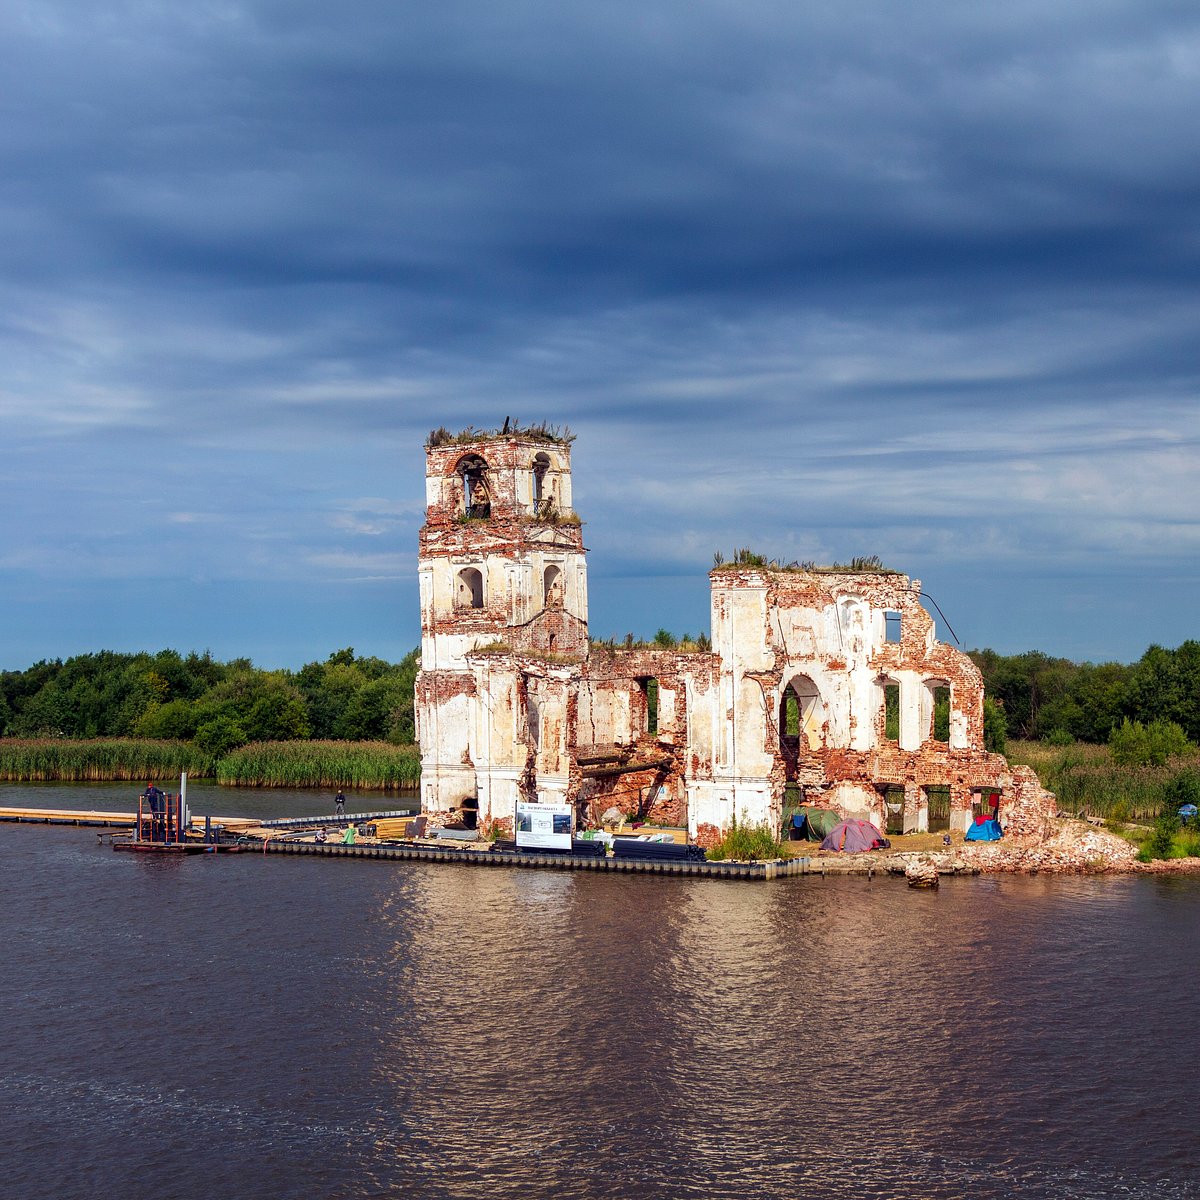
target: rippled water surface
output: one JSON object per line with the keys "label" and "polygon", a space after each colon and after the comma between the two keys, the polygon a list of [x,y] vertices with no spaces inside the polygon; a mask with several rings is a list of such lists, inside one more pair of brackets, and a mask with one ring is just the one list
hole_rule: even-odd
{"label": "rippled water surface", "polygon": [[[113,853],[90,829],[0,825],[0,906],[7,934],[0,986],[6,1029],[0,1044],[0,1197],[688,1197],[1200,1197],[1200,1154],[1195,1103],[1198,1012],[1193,972],[1200,921],[1200,879],[999,879],[947,881],[937,893],[916,892],[893,880],[788,880],[766,885],[252,855],[160,861]],[[216,812],[288,809],[287,796],[208,791]],[[128,790],[58,788],[49,805],[120,808]],[[0,787],[0,805],[46,802],[47,790]],[[321,811],[321,798],[295,795],[295,811]]]}

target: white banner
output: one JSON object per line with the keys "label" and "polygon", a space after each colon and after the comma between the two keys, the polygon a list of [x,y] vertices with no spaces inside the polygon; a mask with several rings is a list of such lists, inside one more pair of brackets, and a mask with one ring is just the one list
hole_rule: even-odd
{"label": "white banner", "polygon": [[517,847],[534,847],[571,850],[572,810],[569,804],[550,804],[517,802],[515,835]]}

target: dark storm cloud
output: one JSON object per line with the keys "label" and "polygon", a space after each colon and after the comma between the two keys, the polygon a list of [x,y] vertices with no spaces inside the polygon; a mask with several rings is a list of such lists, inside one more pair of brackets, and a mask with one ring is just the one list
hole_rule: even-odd
{"label": "dark storm cloud", "polygon": [[[1003,6],[730,4],[310,4],[277,3],[10,5],[0,21],[0,420],[26,465],[0,473],[5,512],[0,569],[223,577],[408,579],[421,494],[419,442],[431,426],[549,417],[579,430],[576,467],[597,577],[672,572],[700,576],[714,548],[752,541],[786,557],[840,557],[883,549],[918,573],[1005,575],[1015,611],[1029,572],[1050,562],[1119,563],[1131,580],[1142,565],[1195,558],[1200,515],[1195,475],[1197,374],[1200,22],[1192,5],[1118,3]],[[1098,653],[1112,633],[1100,618],[1067,652]],[[154,487],[129,500],[128,463],[153,464]],[[1147,623],[1146,637],[1180,638],[1176,612]],[[65,465],[84,476],[58,491],[38,485]],[[1049,643],[1063,632],[1050,617],[1027,637]]]}

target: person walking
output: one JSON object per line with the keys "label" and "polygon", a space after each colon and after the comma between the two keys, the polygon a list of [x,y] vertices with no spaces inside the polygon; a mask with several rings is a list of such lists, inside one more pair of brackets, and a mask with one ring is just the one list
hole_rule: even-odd
{"label": "person walking", "polygon": [[339,789],[335,798],[335,812],[338,817],[345,817],[345,796],[341,789]]}

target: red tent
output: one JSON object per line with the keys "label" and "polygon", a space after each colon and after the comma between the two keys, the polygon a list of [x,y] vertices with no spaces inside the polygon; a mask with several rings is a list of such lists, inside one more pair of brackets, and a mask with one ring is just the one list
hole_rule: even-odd
{"label": "red tent", "polygon": [[840,822],[835,826],[820,844],[821,849],[853,853],[868,851],[886,846],[886,842],[879,830],[871,822],[860,819],[848,819]]}

